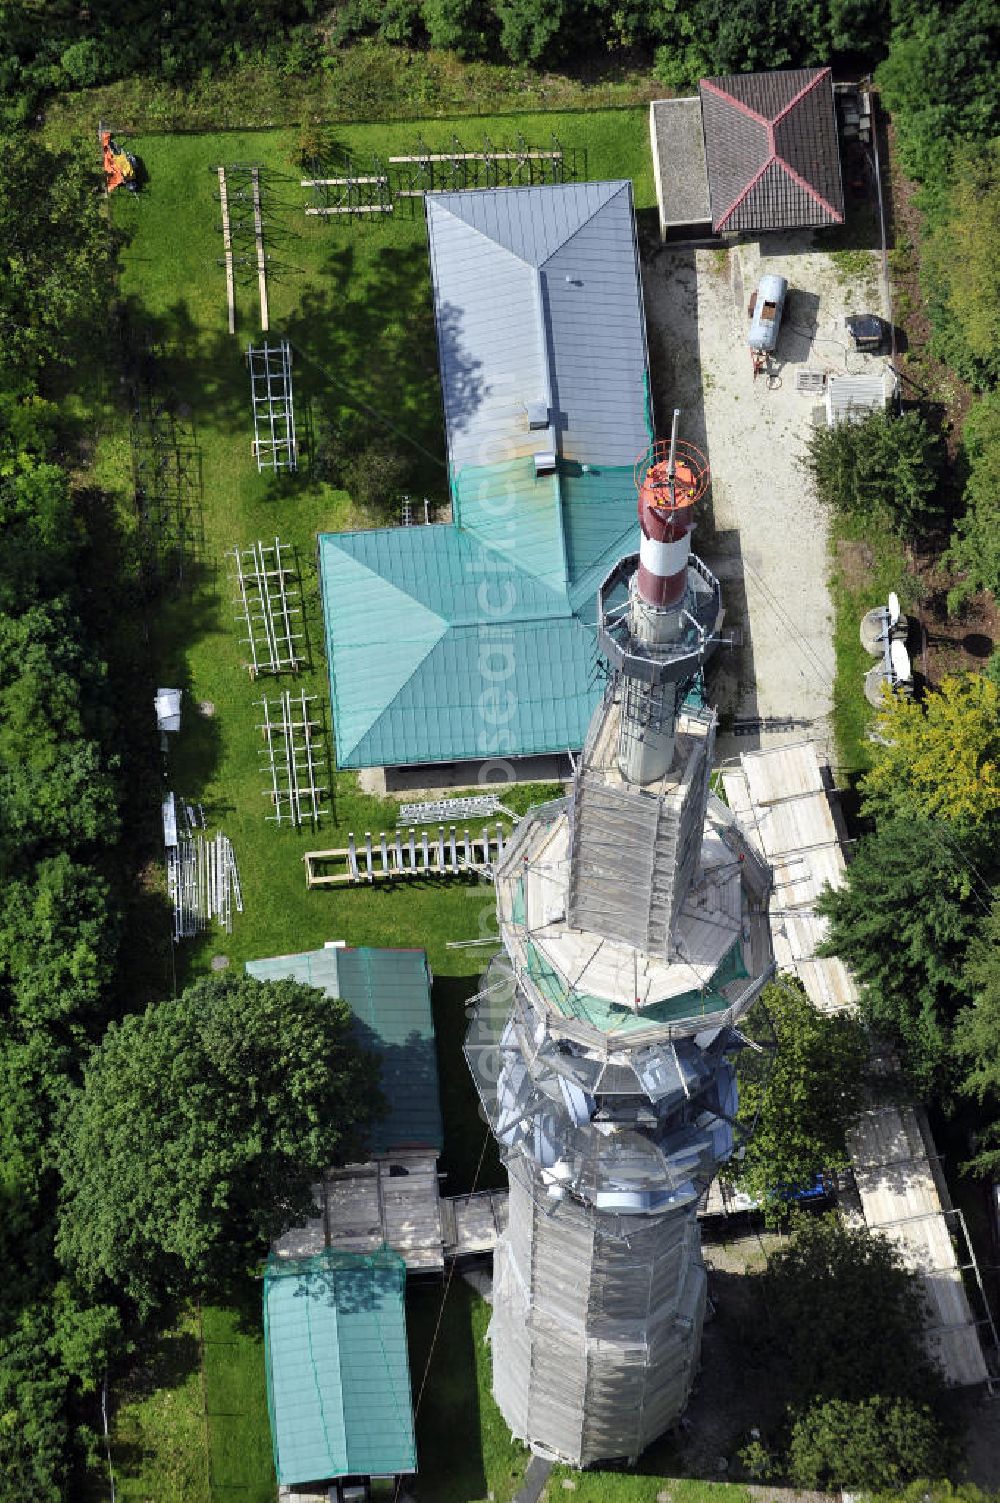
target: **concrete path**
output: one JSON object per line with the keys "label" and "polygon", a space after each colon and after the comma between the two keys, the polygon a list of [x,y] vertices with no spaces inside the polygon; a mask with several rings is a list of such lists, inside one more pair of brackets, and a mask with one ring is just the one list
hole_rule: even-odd
{"label": "concrete path", "polygon": [[527,1469],[524,1482],[521,1488],[514,1498],[513,1503],[537,1503],[553,1468],[552,1462],[533,1455]]}

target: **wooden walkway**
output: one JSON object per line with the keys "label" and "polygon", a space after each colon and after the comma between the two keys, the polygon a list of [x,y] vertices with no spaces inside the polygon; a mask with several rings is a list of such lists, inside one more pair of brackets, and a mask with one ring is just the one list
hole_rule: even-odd
{"label": "wooden walkway", "polygon": [[266,278],[260,187],[259,168],[255,167],[251,170],[259,290],[261,321],[261,327],[264,332],[269,331],[269,319]]}
{"label": "wooden walkway", "polygon": [[225,168],[220,166],[218,172],[223,231],[228,309],[228,326],[230,334],[235,334],[235,299],[233,254],[228,202]]}

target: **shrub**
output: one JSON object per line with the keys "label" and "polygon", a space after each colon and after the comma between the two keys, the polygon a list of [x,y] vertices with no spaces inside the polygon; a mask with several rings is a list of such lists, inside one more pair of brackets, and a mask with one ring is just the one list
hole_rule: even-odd
{"label": "shrub", "polygon": [[809,440],[806,467],[814,481],[819,499],[833,510],[857,516],[879,513],[898,534],[912,540],[939,529],[947,509],[942,493],[942,477],[945,455],[941,438],[930,429],[922,415],[912,410],[897,418],[877,411],[859,423],[840,423],[831,428],[816,429]]}

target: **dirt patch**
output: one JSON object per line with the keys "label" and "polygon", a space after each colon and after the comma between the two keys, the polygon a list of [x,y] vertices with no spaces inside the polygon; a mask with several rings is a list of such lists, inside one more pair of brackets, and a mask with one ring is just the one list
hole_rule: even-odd
{"label": "dirt patch", "polygon": [[767,1362],[755,1352],[761,1315],[755,1303],[758,1296],[755,1281],[746,1278],[747,1271],[763,1267],[766,1243],[755,1236],[703,1243],[703,1258],[709,1273],[709,1314],[704,1327],[699,1375],[677,1434],[681,1476],[717,1479],[739,1472],[736,1451],[747,1442],[753,1427],[766,1431],[779,1426],[783,1415],[772,1399],[773,1386],[768,1380]]}
{"label": "dirt patch", "polygon": [[868,544],[862,541],[838,540],[835,550],[840,577],[845,588],[853,592],[860,592],[869,581],[874,560],[874,556]]}
{"label": "dirt patch", "polygon": [[920,601],[911,612],[919,624],[923,674],[930,685],[937,686],[945,676],[967,671],[982,671],[993,649],[1000,643],[1000,605],[985,594],[972,597],[955,616],[948,616],[947,595],[955,580],[937,559],[929,555],[914,555],[910,561],[910,573],[920,581]]}

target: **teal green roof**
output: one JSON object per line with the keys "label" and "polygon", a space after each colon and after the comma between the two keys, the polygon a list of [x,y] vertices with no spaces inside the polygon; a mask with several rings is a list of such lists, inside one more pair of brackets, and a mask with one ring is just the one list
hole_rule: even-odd
{"label": "teal green roof", "polygon": [[560,752],[581,746],[600,691],[595,681],[594,600],[599,582],[618,557],[638,547],[635,492],[631,467],[603,468],[559,460],[558,474],[536,479],[531,458],[464,470],[452,483],[456,525],[418,526],[319,536],[319,557],[338,764],[343,767],[443,762]]}
{"label": "teal green roof", "polygon": [[[731,982],[748,975],[743,959],[741,942],[736,941],[703,989],[690,991],[670,997],[645,1008],[639,1013],[603,998],[569,987],[532,942],[527,942],[528,974],[544,998],[564,1015],[586,1023],[603,1033],[625,1034],[638,1031],[658,1023],[667,1023],[700,1016],[707,1017],[724,1010],[731,1005],[722,988]],[[518,893],[515,889],[513,922],[517,922]]]}
{"label": "teal green roof", "polygon": [[372,1151],[383,1156],[404,1147],[428,1147],[440,1152],[443,1145],[435,1040],[430,994],[430,975],[424,950],[356,948],[332,948],[246,962],[247,973],[261,980],[289,977],[325,991],[328,996],[341,998],[349,1004],[360,1040],[381,1058],[382,1086],[388,1108],[388,1116],[373,1124],[369,1134]]}
{"label": "teal green roof", "polygon": [[386,1247],[371,1256],[329,1251],[302,1260],[270,1258],[265,1272],[263,1301],[267,1390],[276,1476],[280,1485],[301,1484],[345,1476],[390,1475],[416,1471],[416,1453],[404,1306],[405,1267],[402,1259]]}

